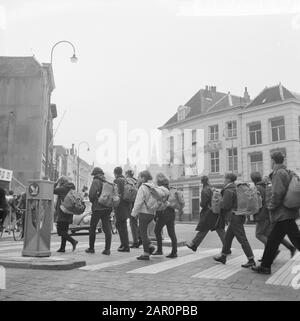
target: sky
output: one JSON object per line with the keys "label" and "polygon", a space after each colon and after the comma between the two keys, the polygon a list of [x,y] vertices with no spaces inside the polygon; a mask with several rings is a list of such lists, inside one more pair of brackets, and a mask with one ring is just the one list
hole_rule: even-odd
{"label": "sky", "polygon": [[[176,111],[179,105],[183,105],[200,89],[207,85],[216,86],[219,91],[242,96],[246,85],[252,99],[265,87],[281,83],[292,91],[300,92],[299,72],[300,60],[300,1],[240,0],[239,5],[233,0],[210,1],[210,6],[206,0],[52,0],[0,0],[0,55],[11,56],[35,56],[39,62],[50,62],[51,47],[59,40],[69,40],[75,45],[78,64],[72,64],[68,58],[73,54],[71,46],[64,44],[57,46],[54,51],[53,68],[56,87],[50,100],[57,105],[58,117],[53,123],[57,132],[53,143],[67,147],[87,140],[91,149],[88,153],[84,144],[80,145],[80,157],[99,166],[99,131],[105,128],[113,130],[118,135],[119,121],[126,121],[128,132],[138,128],[149,131],[163,125]],[[122,140],[118,140],[117,149],[124,147]],[[109,167],[121,164],[118,160]]]}

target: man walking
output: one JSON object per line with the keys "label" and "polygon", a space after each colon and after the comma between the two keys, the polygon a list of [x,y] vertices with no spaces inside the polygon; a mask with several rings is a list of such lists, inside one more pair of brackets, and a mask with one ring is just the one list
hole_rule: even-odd
{"label": "man walking", "polygon": [[200,179],[203,186],[201,193],[201,200],[200,207],[201,205],[200,220],[196,229],[198,232],[191,242],[186,244],[187,247],[194,251],[196,251],[198,247],[201,243],[210,230],[216,230],[217,233],[223,245],[224,243],[225,235],[225,231],[224,226],[216,227],[217,220],[219,215],[213,213],[210,208],[211,208],[212,195],[213,193],[211,188],[209,184],[208,176],[204,176]]}
{"label": "man walking", "polygon": [[221,214],[224,218],[229,224],[226,233],[221,255],[214,257],[215,261],[225,264],[227,256],[230,254],[230,250],[234,236],[238,241],[241,245],[244,252],[248,259],[247,263],[241,266],[247,268],[255,266],[254,256],[250,245],[246,236],[244,226],[245,220],[245,216],[241,215],[236,215],[233,211],[237,209],[237,197],[236,186],[235,182],[238,177],[233,173],[229,173],[225,175],[225,184],[224,188],[221,193],[223,197],[221,208]]}
{"label": "man walking", "polygon": [[[298,209],[291,209],[284,207],[283,203],[291,178],[291,176],[284,164],[284,155],[280,152],[275,152],[271,155],[273,172],[269,175],[272,182],[272,194],[269,206],[268,207],[271,213],[270,217],[271,221],[274,225],[267,241],[262,259],[261,265],[251,269],[258,273],[267,274],[271,274],[271,266],[278,252],[278,248],[286,234],[294,246],[300,251],[300,233],[295,220],[299,217],[299,213]],[[294,255],[295,252],[291,254]]]}

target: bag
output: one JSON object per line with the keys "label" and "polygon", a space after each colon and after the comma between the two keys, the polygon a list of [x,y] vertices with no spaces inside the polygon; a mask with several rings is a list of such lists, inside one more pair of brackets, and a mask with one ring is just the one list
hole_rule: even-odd
{"label": "bag", "polygon": [[136,182],[132,179],[126,179],[125,186],[124,184],[124,189],[123,200],[128,201],[126,202],[134,203],[134,202],[136,198],[137,192],[138,190]]}
{"label": "bag", "polygon": [[173,208],[174,209],[181,210],[184,208],[185,204],[183,193],[175,188],[171,187],[169,193],[169,199],[168,197],[169,206]]}
{"label": "bag", "polygon": [[288,189],[283,202],[283,205],[287,208],[291,209],[300,208],[300,179],[296,174],[292,172],[291,174],[292,176],[289,184]]}
{"label": "bag", "polygon": [[120,198],[117,186],[116,184],[105,181],[103,181],[102,191],[100,196],[98,198],[98,203],[104,206],[105,207],[113,207],[115,208],[119,206],[120,202]]}
{"label": "bag", "polygon": [[84,212],[86,207],[83,198],[80,193],[74,190],[70,190],[65,197],[63,201],[60,206],[60,209],[66,214],[76,215],[80,215]]}
{"label": "bag", "polygon": [[242,183],[242,184],[237,185],[237,210],[233,211],[236,215],[254,215],[258,213],[260,208],[261,206],[262,208],[262,200],[260,194],[255,186],[253,187],[246,183]]}
{"label": "bag", "polygon": [[147,202],[145,200],[146,207],[151,211],[161,211],[165,210],[168,206],[168,198],[170,193],[168,189],[162,186],[150,186],[146,184],[143,185],[147,186],[150,190],[150,196]]}
{"label": "bag", "polygon": [[222,197],[221,192],[216,189],[212,189],[212,192],[211,207],[210,206],[211,211],[215,214],[220,214],[221,210],[221,205]]}

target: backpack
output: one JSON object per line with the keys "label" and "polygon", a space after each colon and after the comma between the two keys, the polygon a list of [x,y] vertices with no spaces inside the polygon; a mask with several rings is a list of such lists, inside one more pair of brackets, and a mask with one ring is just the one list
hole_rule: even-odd
{"label": "backpack", "polygon": [[185,204],[184,197],[182,192],[173,187],[171,187],[169,192],[170,192],[168,200],[169,204],[169,206],[173,208],[174,209],[181,210],[184,208]]}
{"label": "backpack", "polygon": [[124,184],[124,189],[123,200],[128,201],[126,202],[134,203],[137,193],[138,188],[137,187],[136,182],[132,179],[126,179],[125,186]]}
{"label": "backpack", "polygon": [[221,205],[222,197],[221,192],[214,188],[213,187],[212,191],[211,208],[210,206],[211,211],[215,214],[220,214],[221,210]]}
{"label": "backpack", "polygon": [[283,205],[287,208],[291,209],[300,208],[300,178],[294,173],[292,171],[290,175],[292,176],[289,184],[288,189],[284,198]]}
{"label": "backpack", "polygon": [[168,198],[170,193],[168,189],[166,187],[160,186],[152,186],[145,184],[143,185],[147,186],[150,190],[150,196],[148,200],[144,201],[147,208],[151,211],[161,211],[165,210],[168,206]]}
{"label": "backpack", "polygon": [[106,181],[103,181],[102,191],[98,198],[98,203],[104,206],[105,207],[113,207],[115,208],[119,206],[120,202],[120,197],[117,186],[115,183],[111,183]]}
{"label": "backpack", "polygon": [[256,187],[251,187],[250,185],[246,183],[242,183],[242,184],[237,185],[237,210],[233,211],[236,215],[254,215],[258,213],[260,208],[262,207],[262,199],[259,192],[258,192]]}
{"label": "backpack", "polygon": [[86,207],[83,198],[81,194],[76,191],[71,189],[67,194],[62,202],[60,206],[60,208],[65,214],[76,215],[80,215],[84,212]]}

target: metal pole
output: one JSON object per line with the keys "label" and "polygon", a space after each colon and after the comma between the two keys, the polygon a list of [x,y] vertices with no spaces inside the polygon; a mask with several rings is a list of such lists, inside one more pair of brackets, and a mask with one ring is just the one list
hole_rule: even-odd
{"label": "metal pole", "polygon": [[75,48],[73,44],[69,41],[64,40],[60,41],[53,45],[52,49],[51,50],[51,55],[50,62],[52,66],[53,57],[53,53],[54,49],[58,44],[63,43],[67,43],[71,45],[73,49],[73,55],[76,56],[75,52]]}

